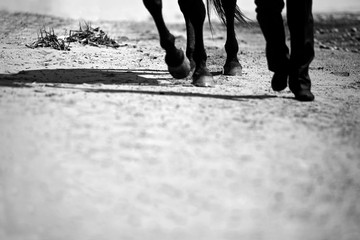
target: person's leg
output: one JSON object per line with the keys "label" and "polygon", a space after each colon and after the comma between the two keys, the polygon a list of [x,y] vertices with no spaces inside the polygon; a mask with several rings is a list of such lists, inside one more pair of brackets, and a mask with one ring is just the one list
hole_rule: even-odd
{"label": "person's leg", "polygon": [[314,32],[313,27],[312,4],[312,0],[287,0],[287,17],[291,40],[290,72],[289,79],[289,89],[295,94],[295,98],[301,101],[310,101],[314,100],[314,96],[311,92],[311,81],[309,75],[309,66],[314,57]]}
{"label": "person's leg", "polygon": [[283,19],[281,13],[284,7],[284,0],[255,0],[257,16],[258,21],[266,41],[266,54],[268,65],[269,70],[275,73],[272,82],[272,86],[273,90],[278,91],[285,89],[287,85],[287,81],[289,64],[289,50],[286,44],[285,32],[284,27]]}

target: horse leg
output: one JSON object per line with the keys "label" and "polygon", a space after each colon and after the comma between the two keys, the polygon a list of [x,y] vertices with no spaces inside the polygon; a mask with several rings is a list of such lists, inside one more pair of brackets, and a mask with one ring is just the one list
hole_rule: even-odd
{"label": "horse leg", "polygon": [[186,24],[187,38],[187,44],[186,51],[186,55],[190,62],[190,64],[191,70],[189,75],[191,75],[191,77],[195,70],[196,64],[194,60],[193,56],[195,49],[195,35],[194,28],[188,17],[189,16],[184,16]]}
{"label": "horse leg", "polygon": [[237,0],[222,0],[222,4],[225,12],[227,32],[227,39],[225,45],[225,51],[226,49],[227,57],[226,62],[224,66],[224,75],[237,76],[241,75],[242,73],[242,67],[240,63],[239,62],[237,55],[239,49],[234,28],[234,21],[236,5]]}
{"label": "horse leg", "polygon": [[175,47],[175,38],[169,31],[165,24],[162,13],[162,0],[143,0],[144,5],[148,10],[152,16],[154,20],[159,33],[161,47],[166,51],[165,60],[166,64],[168,65],[168,69],[170,73],[173,77],[178,79],[187,77],[190,72],[190,64],[188,60],[185,56],[182,50]]}
{"label": "horse leg", "polygon": [[[192,51],[193,58],[195,65],[195,69],[193,75],[193,85],[201,87],[210,87],[214,85],[214,81],[212,76],[206,65],[207,56],[204,45],[203,36],[203,25],[205,18],[206,13],[205,6],[202,0],[179,0],[178,2],[181,10],[189,23],[189,27],[191,25],[193,29],[193,35],[192,39],[195,39],[195,44],[191,45],[192,42],[190,42],[190,47],[194,46],[194,48],[189,50],[190,54]],[[188,30],[188,37],[189,35],[189,28]]]}

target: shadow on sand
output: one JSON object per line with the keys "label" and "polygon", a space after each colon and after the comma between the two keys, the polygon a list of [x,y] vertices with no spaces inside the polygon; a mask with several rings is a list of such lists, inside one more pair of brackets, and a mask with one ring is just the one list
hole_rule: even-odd
{"label": "shadow on sand", "polygon": [[[170,85],[175,86],[172,84],[175,80],[169,75],[167,71],[147,69],[40,69],[36,70],[21,71],[15,74],[0,74],[0,87],[30,87],[32,83],[43,84],[48,87],[58,88],[75,89],[88,92],[101,93],[130,93],[156,95],[211,98],[239,101],[249,99],[256,99],[260,100],[272,98],[276,98],[276,95],[234,95],[212,94],[188,92],[168,91],[159,90],[159,91],[133,89],[109,89],[101,87],[95,88],[96,84],[107,85],[143,85],[152,86],[167,85],[161,83],[166,82]],[[91,87],[78,86],[88,84],[92,84]],[[190,85],[184,83],[184,80],[179,80],[188,86]],[[215,72],[214,75],[218,75],[221,73]]]}

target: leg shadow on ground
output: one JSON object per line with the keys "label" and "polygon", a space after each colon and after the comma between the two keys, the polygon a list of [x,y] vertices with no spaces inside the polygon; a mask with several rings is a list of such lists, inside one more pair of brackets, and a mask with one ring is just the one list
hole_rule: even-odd
{"label": "leg shadow on ground", "polygon": [[131,69],[41,69],[35,70],[21,71],[15,74],[0,74],[0,86],[15,86],[13,87],[24,85],[24,83],[63,84],[61,83],[74,84],[93,84],[97,83],[102,84],[130,84],[159,85],[159,81],[169,81],[172,79],[166,71],[145,69],[139,69],[135,70]]}
{"label": "leg shadow on ground", "polygon": [[[258,95],[235,95],[217,94],[201,93],[192,91],[190,92],[170,91],[158,90],[140,89],[112,89],[101,87],[96,87],[96,84],[103,85],[130,85],[150,86],[169,85],[173,86],[177,83],[189,86],[190,80],[174,80],[167,71],[147,69],[40,69],[36,70],[21,71],[15,74],[0,74],[0,87],[32,87],[32,84],[43,84],[47,87],[73,89],[96,93],[115,93],[113,94],[129,93],[155,95],[212,98],[230,100],[241,101],[249,99],[256,99],[260,100],[272,98],[276,98],[276,95],[270,95],[266,94]],[[87,84],[91,84],[91,87],[87,87]]]}

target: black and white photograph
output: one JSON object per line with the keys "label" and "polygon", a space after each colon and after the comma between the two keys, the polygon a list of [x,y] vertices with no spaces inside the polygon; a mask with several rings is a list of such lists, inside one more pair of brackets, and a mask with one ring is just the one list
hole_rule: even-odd
{"label": "black and white photograph", "polygon": [[360,240],[360,0],[184,0],[0,0],[0,240]]}

